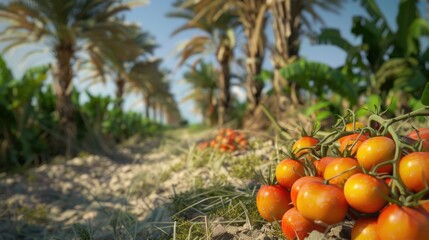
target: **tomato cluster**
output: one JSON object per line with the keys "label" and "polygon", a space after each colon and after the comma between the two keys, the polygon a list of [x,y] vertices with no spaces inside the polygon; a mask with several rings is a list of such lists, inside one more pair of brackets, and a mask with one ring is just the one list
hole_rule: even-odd
{"label": "tomato cluster", "polygon": [[[256,200],[258,211],[266,221],[281,221],[282,231],[288,239],[304,239],[312,230],[325,232],[329,227],[348,221],[355,221],[351,234],[351,239],[427,239],[429,235],[429,128],[416,129],[403,136],[391,126],[394,122],[407,120],[406,115],[392,119],[384,119],[378,116],[369,118],[369,125],[354,121],[347,124],[337,124],[332,132],[319,139],[314,136],[304,136],[296,140],[291,148],[291,154],[277,164],[275,172],[276,184],[271,186],[265,185],[260,188]],[[429,115],[426,107],[425,114]],[[377,124],[377,128],[371,127]]]}
{"label": "tomato cluster", "polygon": [[248,148],[248,141],[246,137],[243,133],[236,131],[230,128],[223,128],[225,129],[220,129],[216,137],[213,139],[209,141],[205,141],[201,142],[197,145],[200,150],[203,150],[210,147],[210,148],[217,149],[222,152],[232,152],[237,150],[244,149]]}

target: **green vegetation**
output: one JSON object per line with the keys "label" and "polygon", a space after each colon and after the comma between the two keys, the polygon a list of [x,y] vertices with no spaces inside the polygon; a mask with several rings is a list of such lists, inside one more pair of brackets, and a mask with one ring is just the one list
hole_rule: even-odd
{"label": "green vegetation", "polygon": [[[65,137],[62,132],[62,126],[55,111],[56,99],[51,87],[43,84],[49,71],[49,67],[38,67],[27,70],[21,79],[15,79],[5,61],[0,57],[1,88],[0,107],[1,111],[0,142],[2,149],[0,153],[0,171],[9,170],[32,166],[50,161],[55,156],[61,154],[65,146]],[[73,105],[77,128],[77,143],[73,146],[79,151],[111,153],[112,146],[133,136],[148,137],[162,132],[162,125],[144,118],[139,113],[127,112],[112,107],[115,103],[114,98],[97,96],[86,93],[89,99],[84,103],[78,102],[81,93],[73,91]]]}
{"label": "green vegetation", "polygon": [[[33,166],[66,164],[75,156],[88,160],[93,155],[113,156],[125,150],[139,156],[133,159],[144,165],[147,151],[135,148],[150,148],[151,153],[166,153],[153,161],[157,171],[148,174],[146,169],[133,175],[128,189],[121,189],[121,210],[102,208],[109,223],[96,230],[91,223],[70,223],[70,229],[78,239],[93,239],[102,236],[117,239],[153,238],[162,239],[209,239],[216,233],[231,234],[218,229],[233,227],[244,231],[261,230],[266,236],[277,238],[282,236],[279,224],[263,222],[255,207],[255,195],[260,186],[259,173],[282,160],[286,147],[299,132],[298,126],[311,122],[321,122],[323,136],[326,126],[332,127],[336,115],[355,121],[366,117],[368,112],[381,112],[390,118],[428,105],[429,95],[420,96],[429,89],[429,67],[429,24],[422,11],[423,4],[415,0],[399,1],[395,27],[390,25],[384,13],[375,0],[357,0],[365,14],[351,17],[353,22],[349,30],[358,42],[345,38],[344,33],[329,26],[321,28],[316,23],[323,22],[320,10],[327,14],[340,13],[345,1],[336,0],[316,1],[208,0],[175,0],[167,16],[184,22],[171,35],[197,32],[178,47],[178,67],[184,69],[183,80],[191,88],[181,100],[172,94],[173,80],[169,78],[174,69],[165,69],[162,60],[153,55],[159,44],[149,32],[143,31],[147,23],[140,26],[126,21],[126,14],[134,6],[147,1],[95,0],[8,0],[0,2],[0,42],[5,52],[31,44],[41,45],[53,57],[49,64],[28,69],[19,77],[13,75],[7,60],[0,56],[0,174],[23,173]],[[347,57],[338,68],[300,57],[300,46],[307,36],[316,44],[334,46],[341,49]],[[19,227],[50,224],[49,211],[43,201],[32,206],[19,205],[6,213],[23,219],[13,231],[19,232]],[[234,142],[220,138],[213,142],[204,141],[215,127],[222,128],[242,128],[251,140],[238,151]],[[114,96],[93,95],[88,89],[78,91],[73,87],[83,82],[84,74],[93,83],[113,83],[116,91]],[[181,116],[179,106],[188,101],[195,102],[195,112],[202,116],[202,123],[190,125]],[[146,197],[168,192],[168,186],[174,191],[166,206],[145,202]],[[145,107],[139,112],[124,110],[124,99],[132,95],[138,97]],[[129,208],[143,205],[152,211],[143,220]],[[31,185],[42,177],[35,172],[29,172],[24,181]],[[428,117],[416,116],[415,120],[423,122],[408,127],[427,126]],[[179,160],[165,166],[162,159],[180,155]],[[234,92],[238,89],[245,94],[245,102]],[[264,142],[254,136],[261,136],[270,142]],[[7,202],[0,206],[12,208]],[[182,184],[180,190],[176,191],[175,186]],[[63,172],[71,173],[72,166]],[[218,145],[217,150],[209,146]],[[180,175],[182,179],[171,179]]]}

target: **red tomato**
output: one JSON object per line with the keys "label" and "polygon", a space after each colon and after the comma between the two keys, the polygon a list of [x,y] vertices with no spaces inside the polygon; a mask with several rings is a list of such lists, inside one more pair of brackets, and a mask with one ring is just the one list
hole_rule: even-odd
{"label": "red tomato", "polygon": [[362,217],[357,220],[352,228],[351,237],[352,240],[378,240],[376,227],[377,225],[377,218],[375,217]]}
{"label": "red tomato", "polygon": [[305,175],[304,166],[299,162],[295,160],[288,159],[284,159],[277,165],[275,174],[277,180],[282,187],[287,188],[291,188],[295,181]]}
{"label": "red tomato", "polygon": [[311,231],[315,230],[320,232],[324,232],[325,227],[317,224],[303,217],[297,209],[293,207],[286,212],[283,216],[281,224],[282,224],[282,231],[284,235],[285,235],[287,239],[303,239],[308,236]]}
{"label": "red tomato", "polygon": [[361,135],[356,133],[357,134],[352,134],[345,137],[344,138],[340,144],[340,152],[343,153],[346,151],[348,151],[350,156],[354,156],[355,155],[357,150],[366,139],[367,141],[367,137],[365,135]]}
{"label": "red tomato", "polygon": [[[362,167],[369,171],[376,165],[393,159],[395,154],[395,142],[390,138],[382,136],[373,137],[368,139],[362,143],[357,152],[356,156],[359,163]],[[378,168],[377,171],[379,173],[391,173],[393,168],[392,164],[388,164]]]}
{"label": "red tomato", "polygon": [[297,208],[300,213],[307,219],[311,221],[320,221],[324,223],[329,225],[338,223],[344,220],[348,209],[348,205],[344,196],[342,189],[334,185],[326,185],[322,183],[314,182],[309,182],[301,187],[298,193],[297,198]]}
{"label": "red tomato", "polygon": [[[309,148],[313,147],[320,142],[319,141],[319,140],[313,137],[307,136],[303,136],[305,137],[302,137],[295,142],[292,147],[292,151],[295,155],[298,158],[307,154],[308,152],[309,154],[310,149],[306,149]],[[309,156],[310,158],[310,159],[314,160],[314,158]]]}
{"label": "red tomato", "polygon": [[397,239],[404,239],[421,240],[428,239],[429,233],[429,216],[420,211],[418,208],[413,208],[401,206],[395,205],[397,204],[392,204],[382,210],[378,218],[376,228],[378,237],[382,240]]}
{"label": "red tomato", "polygon": [[290,192],[278,185],[263,185],[259,190],[257,194],[256,201],[257,209],[260,214],[266,221],[271,222],[277,220],[281,220],[285,212],[292,207],[290,197]]}
{"label": "red tomato", "polygon": [[313,163],[316,168],[318,177],[319,176],[323,176],[324,171],[327,165],[335,159],[337,158],[335,157],[327,157],[329,156],[321,158],[320,159],[313,162]]}
{"label": "red tomato", "polygon": [[373,176],[361,173],[357,173],[349,178],[346,182],[344,186],[344,195],[349,205],[353,208],[361,212],[366,213],[375,213],[382,209],[387,203],[386,196],[390,195],[389,194],[389,190],[387,186],[384,181]]}
{"label": "red tomato", "polygon": [[292,185],[290,193],[291,195],[291,200],[294,206],[296,206],[296,202],[297,196],[299,191],[303,185],[309,182],[318,182],[323,183],[323,178],[319,177],[309,176],[305,176],[299,179]]}
{"label": "red tomato", "polygon": [[401,158],[399,162],[399,176],[404,184],[411,190],[415,192],[419,192],[425,188],[425,184],[429,184],[429,152],[413,152]]}
{"label": "red tomato", "polygon": [[351,158],[337,158],[327,165],[324,172],[324,178],[325,180],[329,180],[329,183],[332,184],[336,185],[342,188],[347,180],[348,178],[357,173],[358,173],[362,172],[361,168],[360,168],[358,163],[355,159]]}
{"label": "red tomato", "polygon": [[417,140],[422,140],[423,142],[422,150],[421,151],[425,152],[429,152],[429,128],[419,128],[418,130],[410,132],[407,136],[410,138],[419,141]]}
{"label": "red tomato", "polygon": [[248,143],[246,139],[241,140],[239,143],[238,141],[238,145],[242,148],[244,148],[248,146]]}

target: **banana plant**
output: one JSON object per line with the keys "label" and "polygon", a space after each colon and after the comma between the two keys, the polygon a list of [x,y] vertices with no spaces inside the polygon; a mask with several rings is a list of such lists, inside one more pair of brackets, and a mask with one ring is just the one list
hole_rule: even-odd
{"label": "banana plant", "polygon": [[351,32],[357,37],[362,39],[361,44],[353,45],[343,38],[336,29],[324,29],[321,33],[318,39],[320,44],[330,44],[339,47],[348,53],[344,67],[347,72],[355,75],[364,73],[367,78],[366,85],[368,95],[375,94],[386,96],[392,91],[394,92],[403,91],[415,96],[420,96],[426,82],[429,68],[425,64],[429,59],[429,48],[421,52],[421,36],[428,36],[429,30],[429,25],[426,20],[420,17],[418,12],[416,0],[405,1],[401,1],[398,7],[399,11],[396,19],[398,27],[396,31],[392,30],[381,10],[377,5],[374,0],[365,1],[361,0],[361,4],[368,14],[368,16],[354,16]]}
{"label": "banana plant", "polygon": [[361,43],[353,44],[343,37],[338,29],[324,28],[318,37],[318,43],[333,45],[340,48],[346,52],[346,59],[343,65],[337,69],[333,69],[323,64],[302,60],[283,69],[283,74],[297,78],[305,78],[307,82],[312,84],[305,87],[315,89],[310,91],[319,96],[323,95],[326,88],[348,99],[352,105],[357,104],[356,100],[360,95],[367,99],[371,96],[378,96],[384,99],[383,105],[389,105],[393,96],[401,95],[397,103],[399,109],[407,107],[409,98],[419,98],[429,75],[429,69],[426,63],[429,59],[429,48],[424,51],[421,50],[421,38],[428,35],[429,29],[429,24],[420,17],[417,10],[416,0],[400,1],[397,19],[398,30],[394,31],[389,25],[383,13],[374,0],[360,1],[368,16],[354,16],[351,31],[355,36],[362,39]]}
{"label": "banana plant", "polygon": [[18,166],[27,166],[34,162],[39,160],[42,155],[44,150],[48,147],[45,140],[46,133],[41,127],[39,123],[41,116],[38,110],[37,101],[33,101],[36,95],[40,95],[43,83],[46,78],[49,67],[45,66],[32,68],[26,71],[21,79],[15,79],[1,56],[0,57],[0,147],[0,168],[3,169],[11,165]]}

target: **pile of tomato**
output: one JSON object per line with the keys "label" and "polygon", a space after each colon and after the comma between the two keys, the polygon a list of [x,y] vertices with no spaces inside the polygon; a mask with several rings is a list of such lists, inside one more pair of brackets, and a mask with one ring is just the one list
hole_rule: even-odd
{"label": "pile of tomato", "polygon": [[197,147],[201,150],[211,147],[209,148],[217,149],[222,152],[232,152],[238,150],[247,149],[249,145],[248,146],[248,141],[246,137],[243,133],[237,131],[230,128],[223,128],[222,130],[221,128],[215,138],[209,141],[204,141],[199,143]]}
{"label": "pile of tomato", "polygon": [[429,127],[415,128],[401,135],[395,123],[407,121],[414,116],[429,115],[429,108],[426,107],[418,111],[390,119],[384,119],[377,115],[369,116],[367,124],[354,120],[348,121],[344,118],[335,125],[333,131],[326,133],[322,139],[313,134],[305,134],[294,142],[287,157],[278,163],[275,169],[275,184],[263,184],[257,193],[256,202],[259,213],[267,221],[281,221],[282,231],[287,239],[304,239],[313,230],[324,232],[347,221],[354,222],[350,239],[429,239]]}

